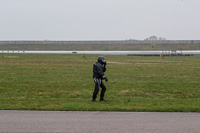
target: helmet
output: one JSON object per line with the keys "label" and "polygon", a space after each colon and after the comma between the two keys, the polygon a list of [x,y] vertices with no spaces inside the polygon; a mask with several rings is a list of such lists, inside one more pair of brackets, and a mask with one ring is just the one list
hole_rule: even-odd
{"label": "helmet", "polygon": [[100,64],[105,64],[106,60],[104,56],[100,56],[97,58],[97,62],[102,63]]}

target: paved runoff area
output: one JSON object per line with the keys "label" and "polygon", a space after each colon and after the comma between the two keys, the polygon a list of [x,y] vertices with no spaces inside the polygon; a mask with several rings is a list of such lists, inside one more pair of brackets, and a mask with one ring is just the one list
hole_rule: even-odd
{"label": "paved runoff area", "polygon": [[36,133],[34,132],[41,133],[88,133],[200,133],[200,113],[178,113],[146,112],[96,112],[74,111],[22,111],[4,110],[0,110],[0,133]]}

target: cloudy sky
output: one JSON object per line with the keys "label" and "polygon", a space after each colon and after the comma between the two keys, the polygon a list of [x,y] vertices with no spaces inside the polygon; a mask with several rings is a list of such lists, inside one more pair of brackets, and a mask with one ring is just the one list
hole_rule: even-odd
{"label": "cloudy sky", "polygon": [[116,40],[135,39],[142,40],[154,35],[158,37],[162,37],[173,40],[179,39],[183,40],[193,39],[200,40],[200,0],[0,0],[0,40]]}

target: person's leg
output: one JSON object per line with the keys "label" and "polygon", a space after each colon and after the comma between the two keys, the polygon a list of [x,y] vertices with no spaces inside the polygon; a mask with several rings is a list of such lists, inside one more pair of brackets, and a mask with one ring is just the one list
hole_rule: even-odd
{"label": "person's leg", "polygon": [[101,82],[100,87],[102,88],[100,97],[100,101],[105,101],[104,96],[104,95],[106,91],[106,87],[103,82]]}
{"label": "person's leg", "polygon": [[102,80],[98,79],[95,78],[94,80],[95,84],[95,88],[93,94],[92,101],[95,101],[98,93],[99,93],[99,87],[101,83],[101,81]]}

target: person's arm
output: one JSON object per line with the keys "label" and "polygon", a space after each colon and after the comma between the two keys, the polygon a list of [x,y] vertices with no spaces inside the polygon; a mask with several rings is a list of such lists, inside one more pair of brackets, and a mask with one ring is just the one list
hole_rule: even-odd
{"label": "person's arm", "polygon": [[97,68],[98,72],[98,76],[99,75],[101,79],[105,79],[106,83],[108,80],[104,73],[101,65],[98,65],[98,70]]}
{"label": "person's arm", "polygon": [[106,61],[103,66],[103,72],[107,71],[106,70]]}

